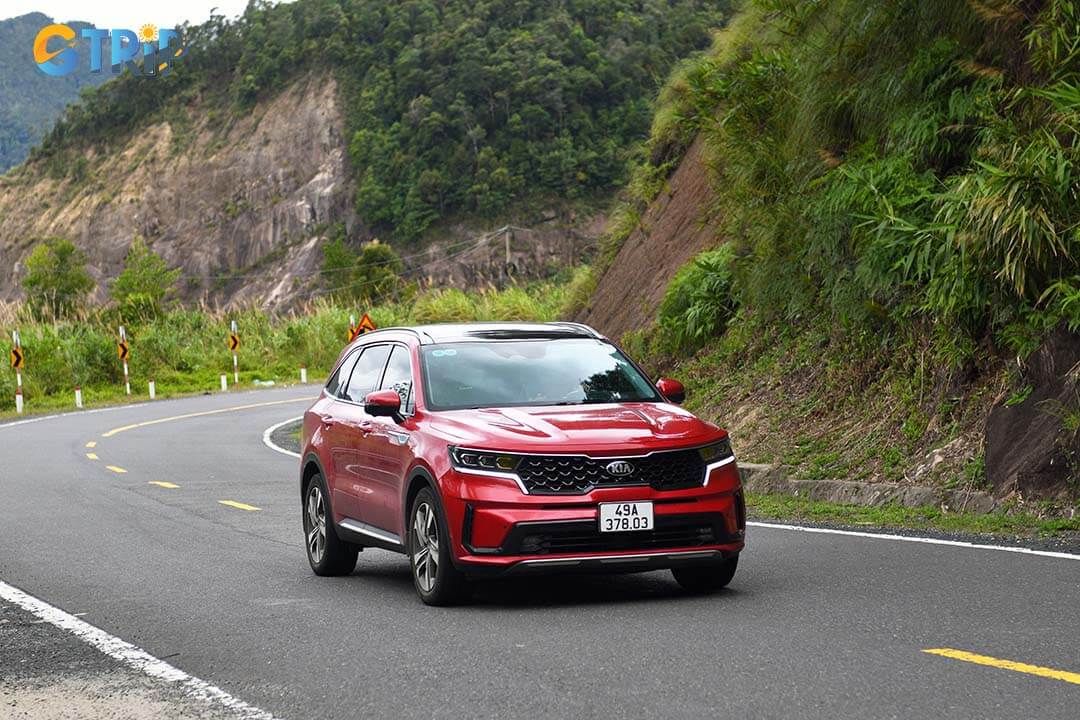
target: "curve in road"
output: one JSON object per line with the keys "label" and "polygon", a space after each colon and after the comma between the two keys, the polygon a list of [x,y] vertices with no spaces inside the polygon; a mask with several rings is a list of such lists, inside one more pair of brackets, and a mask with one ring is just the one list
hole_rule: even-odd
{"label": "curve in road", "polygon": [[296,459],[266,450],[263,429],[294,416],[312,398],[312,387],[190,398],[0,426],[0,579],[50,604],[247,703],[280,717],[306,718],[320,715],[418,717],[652,716],[688,717],[734,710],[748,717],[1008,717],[1075,718],[1080,690],[1068,677],[1080,664],[1080,628],[1074,618],[1080,599],[1080,566],[1068,558],[912,542],[875,542],[859,535],[752,527],[740,571],[730,589],[710,597],[687,596],[663,573],[607,577],[572,577],[487,584],[470,606],[435,611],[416,601],[404,557],[366,550],[354,574],[344,578],[315,578],[307,567],[301,539]]}

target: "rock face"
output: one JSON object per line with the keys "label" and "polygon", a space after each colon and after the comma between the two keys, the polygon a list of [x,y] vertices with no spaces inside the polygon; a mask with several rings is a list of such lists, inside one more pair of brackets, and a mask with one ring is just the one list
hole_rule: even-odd
{"label": "rock face", "polygon": [[343,126],[332,78],[320,76],[302,79],[242,116],[222,115],[195,98],[184,116],[149,125],[109,152],[86,150],[78,173],[69,168],[62,180],[51,177],[44,162],[31,162],[0,178],[0,297],[9,299],[17,295],[22,262],[36,240],[53,235],[68,237],[86,253],[91,274],[98,282],[98,300],[107,294],[107,281],[118,273],[134,235],[141,235],[169,264],[184,270],[179,289],[182,298],[219,304],[246,300],[274,306],[287,302],[304,289],[321,262],[320,234],[338,222],[363,235],[352,212],[352,191],[347,170]]}
{"label": "rock face", "polygon": [[591,325],[616,340],[628,331],[643,327],[654,320],[668,285],[678,269],[699,252],[716,244],[718,230],[705,221],[703,209],[712,197],[708,171],[703,155],[705,149],[702,139],[698,138],[687,151],[681,163],[669,180],[667,189],[651,202],[638,226],[624,242],[610,267],[601,278],[588,304],[575,319]]}
{"label": "rock face", "polygon": [[1080,335],[1061,329],[1052,334],[1029,360],[1024,380],[1032,389],[1030,395],[1022,402],[1010,406],[1001,402],[992,409],[987,421],[985,458],[987,477],[998,497],[1017,494],[1026,499],[1062,499],[1070,496],[1069,487],[1080,483],[1080,433],[1076,426],[1080,410]]}
{"label": "rock face", "polygon": [[[347,162],[347,142],[334,81],[327,75],[304,77],[242,115],[230,114],[209,100],[193,99],[184,115],[147,126],[110,151],[88,150],[80,157],[72,153],[59,173],[45,161],[31,162],[0,178],[0,301],[18,298],[23,262],[37,240],[55,235],[71,239],[88,257],[88,269],[98,284],[95,300],[106,300],[109,281],[119,273],[132,240],[138,234],[171,266],[181,269],[180,299],[218,306],[253,303],[278,311],[333,288],[320,276],[322,240],[337,226],[344,226],[353,242],[371,238],[371,233],[353,212],[354,190]],[[492,222],[490,226],[461,222],[443,227],[424,246],[401,249],[408,279],[439,286],[482,287],[549,276],[555,270],[589,258],[603,229],[604,217],[553,208],[525,218]]]}

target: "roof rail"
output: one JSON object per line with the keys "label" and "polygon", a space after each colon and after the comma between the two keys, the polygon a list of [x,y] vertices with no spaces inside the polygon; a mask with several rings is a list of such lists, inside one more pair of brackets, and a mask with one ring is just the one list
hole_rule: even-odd
{"label": "roof rail", "polygon": [[565,321],[559,321],[555,322],[549,322],[545,324],[573,328],[586,333],[595,338],[603,339],[604,336],[593,328],[585,324],[581,323]]}
{"label": "roof rail", "polygon": [[358,337],[365,337],[382,332],[390,332],[394,331],[403,332],[407,332],[412,334],[422,341],[423,339],[420,332],[414,328],[402,326],[392,326],[394,327],[378,328],[375,330],[364,333]]}

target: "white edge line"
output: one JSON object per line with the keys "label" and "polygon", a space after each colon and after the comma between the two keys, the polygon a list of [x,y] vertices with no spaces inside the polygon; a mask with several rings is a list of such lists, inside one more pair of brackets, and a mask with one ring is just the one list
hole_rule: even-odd
{"label": "white edge line", "polygon": [[193,676],[131,644],[104,631],[62,610],[28,594],[15,587],[0,581],[0,598],[17,605],[47,623],[72,634],[82,641],[131,669],[153,678],[181,685],[184,694],[190,698],[207,703],[220,704],[245,720],[276,720],[272,714],[245,702],[209,683]]}
{"label": "white edge line", "polygon": [[277,452],[299,459],[301,455],[297,453],[279,446],[274,443],[271,438],[272,433],[282,426],[292,423],[298,420],[302,420],[304,416],[298,416],[283,421],[269,427],[264,431],[262,440],[267,447]]}
{"label": "white edge line", "polygon": [[766,528],[788,530],[819,534],[832,534],[856,537],[940,545],[972,549],[991,550],[1048,557],[1060,559],[1080,560],[1080,554],[1040,550],[1017,546],[1003,546],[916,536],[908,536],[882,533],[854,531],[763,522],[749,521],[746,525]]}

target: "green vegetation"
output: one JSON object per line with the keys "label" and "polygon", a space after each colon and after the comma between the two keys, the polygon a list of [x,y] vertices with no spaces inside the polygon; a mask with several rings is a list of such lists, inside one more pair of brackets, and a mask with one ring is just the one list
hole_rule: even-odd
{"label": "green vegetation", "polygon": [[235,23],[218,16],[183,33],[188,51],[169,76],[150,83],[128,76],[88,93],[47,136],[37,156],[47,160],[95,144],[106,145],[148,121],[181,117],[180,108],[197,97],[211,98],[216,105],[238,111],[275,92],[302,72],[333,73],[338,80],[350,139],[349,149],[357,187],[356,207],[362,219],[393,239],[416,239],[437,219],[467,213],[491,216],[529,198],[584,198],[624,182],[627,150],[648,133],[651,96],[676,60],[708,45],[712,30],[723,22],[728,2],[704,3],[693,0],[642,3],[631,0],[571,0],[554,4],[527,0],[403,0],[299,0],[293,3],[253,2]]}
{"label": "green vegetation", "polygon": [[174,287],[180,276],[180,269],[170,270],[164,260],[150,249],[143,238],[137,236],[133,241],[121,273],[113,282],[111,288],[111,296],[120,308],[121,316],[128,322],[156,317],[161,314],[174,291]]}
{"label": "green vegetation", "polygon": [[58,319],[68,317],[83,306],[87,296],[95,285],[85,268],[86,256],[69,240],[61,238],[51,238],[37,243],[26,261],[26,271],[22,283],[29,307],[34,317],[40,319]]}
{"label": "green vegetation", "polygon": [[[72,407],[72,388],[81,386],[88,405],[124,399],[122,369],[116,355],[117,327],[124,322],[130,342],[132,389],[137,395],[145,392],[147,380],[154,379],[159,396],[212,391],[218,387],[220,374],[230,371],[233,363],[226,342],[231,319],[237,321],[241,338],[240,371],[242,384],[268,380],[294,382],[301,364],[307,366],[312,380],[325,374],[345,344],[349,315],[365,308],[320,300],[291,316],[275,317],[258,308],[247,308],[228,313],[176,308],[129,320],[118,305],[81,312],[70,319],[52,322],[35,322],[27,308],[0,307],[0,324],[7,332],[19,328],[27,362],[23,377],[28,412]],[[378,328],[423,322],[505,319],[546,321],[556,319],[559,308],[566,302],[566,286],[552,282],[480,292],[449,290],[421,293],[408,302],[379,304],[369,311]],[[15,376],[9,372],[0,374],[0,414],[12,414],[14,406]]]}
{"label": "green vegetation", "polygon": [[[918,481],[975,486],[986,482],[981,446],[983,421],[1004,387],[1015,404],[1030,394],[1005,358],[1026,358],[1056,326],[1080,329],[1080,7],[1069,0],[1027,6],[1003,0],[820,1],[746,0],[706,55],[680,63],[664,87],[631,191],[596,266],[604,268],[695,137],[703,140],[714,197],[707,214],[734,259],[709,271],[697,258],[675,277],[655,327],[633,333],[624,342],[652,368],[687,376],[691,407],[724,424],[738,418],[737,444],[745,458],[793,464],[802,477],[907,479],[939,448],[950,448]],[[707,283],[716,285],[713,292],[693,292]]]}
{"label": "green vegetation", "polygon": [[[797,521],[842,525],[856,527],[865,526],[930,530],[959,533],[1049,537],[1080,534],[1080,518],[1054,517],[1052,512],[1039,512],[1039,509],[1014,509],[989,513],[955,512],[928,506],[910,508],[897,505],[888,505],[872,507],[842,504],[781,495],[747,494],[748,513],[755,519]],[[1045,511],[1054,511],[1048,506]]]}
{"label": "green vegetation", "polygon": [[340,302],[357,302],[363,305],[371,305],[384,298],[394,298],[398,301],[414,289],[406,287],[400,276],[406,268],[397,253],[389,246],[376,240],[364,243],[359,252],[352,251],[340,234],[323,243],[322,289],[332,298]]}
{"label": "green vegetation", "polygon": [[[32,61],[32,48],[35,37],[41,28],[52,22],[48,16],[37,12],[0,20],[0,66],[4,71],[0,76],[0,174],[22,162],[35,144],[39,142],[55,119],[59,117],[67,104],[78,100],[80,90],[98,85],[112,77],[109,73],[90,74],[88,61],[84,55],[73,74],[61,77],[49,76],[39,70]],[[82,22],[67,22],[68,18],[59,18],[78,33],[88,25]],[[75,161],[71,171],[77,173],[86,168]]]}
{"label": "green vegetation", "polygon": [[959,365],[985,337],[1018,354],[1028,354],[1047,329],[1062,321],[1080,328],[1080,203],[1080,144],[1080,7],[1067,0],[1052,0],[1030,16],[1005,0],[974,4],[960,0],[851,3],[762,0],[748,5],[731,30],[720,37],[712,55],[682,68],[666,91],[668,105],[659,111],[650,142],[651,166],[661,170],[692,134],[701,131],[718,159],[714,213],[736,248],[734,292],[739,304],[764,323],[781,323],[821,314],[853,338],[868,332],[885,339],[923,320],[941,327],[939,349]]}

